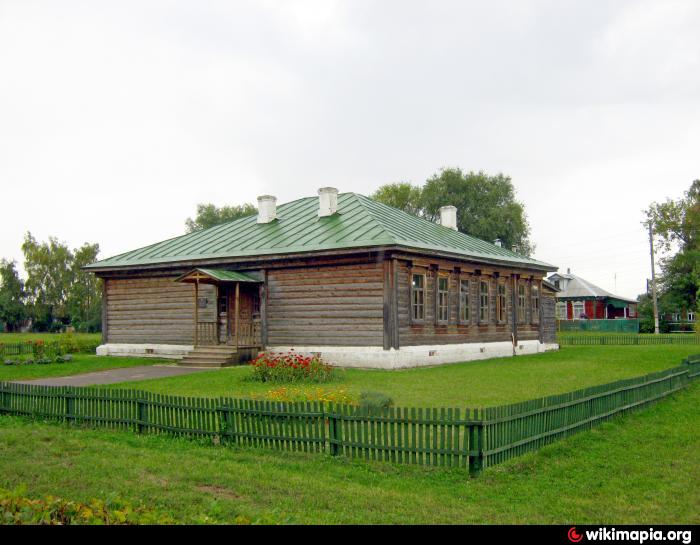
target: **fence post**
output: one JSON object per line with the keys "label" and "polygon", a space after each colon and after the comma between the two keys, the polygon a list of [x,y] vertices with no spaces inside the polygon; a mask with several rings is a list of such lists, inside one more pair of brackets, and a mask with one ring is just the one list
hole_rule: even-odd
{"label": "fence post", "polygon": [[[330,412],[326,415],[328,419],[329,423],[329,438],[330,454],[333,456],[337,456],[339,452],[339,429],[336,412],[333,405],[330,405]],[[337,410],[337,406],[335,409]]]}
{"label": "fence post", "polygon": [[137,400],[137,433],[142,434],[148,425],[148,401],[140,397]]}
{"label": "fence post", "polygon": [[[484,461],[484,452],[483,448],[484,444],[484,430],[483,413],[481,422],[473,422],[468,425],[469,441],[470,442],[469,449],[470,453],[469,458],[469,471],[471,475],[478,473],[483,469]],[[479,413],[475,412],[475,419]]]}
{"label": "fence post", "polygon": [[65,420],[68,422],[74,421],[74,394],[68,386],[64,391],[65,409]]}
{"label": "fence post", "polygon": [[0,412],[4,413],[7,412],[8,404],[9,406],[8,399],[8,393],[6,389],[6,385],[4,382],[0,382]]}
{"label": "fence post", "polygon": [[222,445],[228,442],[231,423],[231,416],[230,412],[224,404],[223,399],[219,399],[219,403],[217,404],[216,411],[218,423],[219,439],[219,444]]}

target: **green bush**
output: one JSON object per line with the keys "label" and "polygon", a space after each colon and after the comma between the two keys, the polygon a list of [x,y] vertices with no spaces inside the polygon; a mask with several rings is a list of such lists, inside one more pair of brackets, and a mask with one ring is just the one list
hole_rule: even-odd
{"label": "green bush", "polygon": [[359,406],[361,410],[367,414],[373,415],[380,414],[386,409],[393,406],[393,400],[384,393],[372,391],[364,391],[360,393]]}
{"label": "green bush", "polygon": [[106,501],[94,499],[87,503],[74,502],[51,496],[35,499],[26,498],[26,487],[19,487],[13,490],[0,489],[0,523],[20,525],[27,524],[38,525],[71,525],[75,524],[94,525],[174,524],[173,520],[166,515],[159,514],[143,506],[134,506],[123,500]]}

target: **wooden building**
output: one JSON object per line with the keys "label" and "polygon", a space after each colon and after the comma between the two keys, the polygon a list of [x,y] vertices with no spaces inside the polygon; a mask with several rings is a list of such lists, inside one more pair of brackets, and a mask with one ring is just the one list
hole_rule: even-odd
{"label": "wooden building", "polygon": [[103,309],[103,343],[98,350],[99,354],[185,357],[181,362],[192,365],[219,365],[246,360],[262,349],[319,353],[330,363],[346,366],[396,368],[536,352],[555,347],[554,287],[542,284],[544,275],[557,268],[456,231],[456,208],[442,207],[440,224],[433,223],[353,193],[340,194],[333,188],[321,188],[318,197],[303,198],[277,207],[275,197],[260,196],[258,214],[135,250],[89,265],[89,269],[104,280]]}
{"label": "wooden building", "polygon": [[566,273],[555,273],[546,280],[558,287],[556,317],[561,320],[602,319],[632,319],[637,318],[637,301],[613,294],[572,273],[569,268]]}

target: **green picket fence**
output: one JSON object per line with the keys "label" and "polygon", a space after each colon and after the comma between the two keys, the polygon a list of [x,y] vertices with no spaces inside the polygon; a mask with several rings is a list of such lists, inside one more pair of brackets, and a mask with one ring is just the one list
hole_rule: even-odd
{"label": "green picket fence", "polygon": [[566,333],[557,336],[557,341],[560,346],[603,345],[700,345],[700,335],[691,334],[687,335],[673,335],[663,334],[655,335],[651,334],[629,335],[616,335],[612,334],[604,335],[578,335]]}
{"label": "green picket fence", "polygon": [[639,332],[639,319],[586,319],[584,320],[557,320],[557,331],[566,332],[578,332],[589,331],[605,333],[633,333],[635,334]]}
{"label": "green picket fence", "polygon": [[243,399],[175,397],[135,390],[38,386],[5,382],[0,384],[0,412],[145,433],[159,433],[192,438],[209,438],[215,443],[307,452],[324,452],[332,455],[388,462],[463,468],[475,472],[595,425],[612,417],[647,405],[686,386],[692,378],[700,376],[700,359],[699,355],[687,359],[681,366],[660,372],[568,393],[504,406],[483,409],[433,408],[389,408],[372,414],[355,406],[317,402],[290,403]]}

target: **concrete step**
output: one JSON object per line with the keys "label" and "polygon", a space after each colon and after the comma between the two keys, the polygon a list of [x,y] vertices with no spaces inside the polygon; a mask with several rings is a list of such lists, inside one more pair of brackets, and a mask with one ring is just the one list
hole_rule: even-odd
{"label": "concrete step", "polygon": [[235,365],[239,362],[240,357],[236,348],[228,345],[207,345],[198,347],[186,354],[179,364],[184,366],[203,367],[221,367]]}

